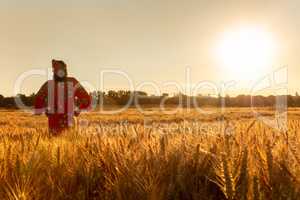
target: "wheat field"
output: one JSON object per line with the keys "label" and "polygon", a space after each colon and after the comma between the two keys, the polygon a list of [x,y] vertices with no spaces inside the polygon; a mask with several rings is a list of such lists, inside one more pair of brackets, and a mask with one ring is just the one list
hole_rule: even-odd
{"label": "wheat field", "polygon": [[[42,116],[33,116],[27,112],[4,110],[0,111],[0,199],[118,199],[139,200],[147,199],[151,200],[196,199],[255,199],[300,199],[300,109],[290,109],[288,114],[287,129],[279,129],[267,126],[261,121],[254,117],[250,110],[246,108],[227,109],[223,114],[217,112],[207,115],[199,113],[195,110],[186,111],[182,109],[174,114],[165,114],[156,109],[149,108],[146,114],[140,113],[135,108],[116,115],[107,115],[96,113],[87,113],[81,115],[77,128],[69,131],[58,137],[50,137],[47,131],[47,118]],[[272,109],[259,109],[263,116],[271,117],[275,114]]]}

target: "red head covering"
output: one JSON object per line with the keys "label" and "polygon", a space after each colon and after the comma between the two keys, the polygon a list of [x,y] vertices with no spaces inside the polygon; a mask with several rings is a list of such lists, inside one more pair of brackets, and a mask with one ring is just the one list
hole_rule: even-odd
{"label": "red head covering", "polygon": [[66,70],[67,66],[63,61],[59,60],[54,60],[53,58],[52,63],[52,67],[54,72],[56,72],[61,69]]}

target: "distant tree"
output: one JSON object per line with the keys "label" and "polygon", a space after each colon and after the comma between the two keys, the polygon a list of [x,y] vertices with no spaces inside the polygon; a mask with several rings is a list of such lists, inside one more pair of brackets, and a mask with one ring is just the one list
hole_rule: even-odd
{"label": "distant tree", "polygon": [[105,92],[97,91],[96,94],[97,92],[96,96],[97,100],[97,105],[100,105],[101,104],[101,100],[104,101],[105,96]]}
{"label": "distant tree", "polygon": [[225,102],[226,106],[232,106],[231,103],[231,99],[229,95],[227,93],[225,97]]}
{"label": "distant tree", "polygon": [[5,97],[3,100],[3,105],[2,106],[6,108],[12,108],[16,107],[15,102],[15,98],[13,97]]}
{"label": "distant tree", "polygon": [[0,105],[2,108],[3,104],[4,96],[2,95],[0,95]]}
{"label": "distant tree", "polygon": [[118,97],[118,93],[115,91],[112,90],[108,91],[108,97],[109,97],[114,99]]}
{"label": "distant tree", "polygon": [[296,92],[294,102],[296,107],[297,105],[299,108],[300,104],[300,97],[298,92]]}
{"label": "distant tree", "polygon": [[223,101],[223,99],[220,93],[219,92],[217,99],[218,97],[218,106],[220,107],[224,105],[222,105],[223,103],[222,99]]}
{"label": "distant tree", "polygon": [[287,105],[291,107],[295,107],[296,105],[295,98],[294,100],[293,96],[289,95],[287,97]]}

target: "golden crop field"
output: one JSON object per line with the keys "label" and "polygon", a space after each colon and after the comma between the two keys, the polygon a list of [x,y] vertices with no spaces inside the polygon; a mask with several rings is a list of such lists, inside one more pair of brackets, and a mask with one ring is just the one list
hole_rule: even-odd
{"label": "golden crop field", "polygon": [[[147,108],[147,114],[143,114],[134,109],[129,109],[122,113],[114,115],[107,115],[96,113],[87,113],[81,115],[76,129],[69,131],[58,137],[49,137],[47,130],[47,118],[42,116],[33,116],[29,113],[18,111],[1,110],[0,115],[0,199],[120,199],[137,200],[148,199],[152,200],[195,199],[300,199],[300,109],[290,109],[288,114],[287,129],[279,129],[265,125],[263,121],[256,119],[248,108],[227,109],[222,115],[215,109],[211,109],[211,114],[202,114],[194,110],[187,111],[181,110],[172,114],[165,114],[156,109]],[[261,116],[273,118],[274,112],[270,109],[260,109]]]}

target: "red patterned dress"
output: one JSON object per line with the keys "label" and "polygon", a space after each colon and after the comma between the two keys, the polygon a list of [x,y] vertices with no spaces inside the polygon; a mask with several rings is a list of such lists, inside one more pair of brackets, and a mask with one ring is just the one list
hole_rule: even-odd
{"label": "red patterned dress", "polygon": [[60,133],[70,127],[74,126],[74,117],[79,115],[80,111],[89,109],[91,106],[91,97],[75,78],[69,77],[64,81],[58,81],[50,80],[45,83],[38,92],[36,96],[34,108],[35,108],[35,114],[39,114],[46,113],[48,119],[49,131],[56,135]]}

